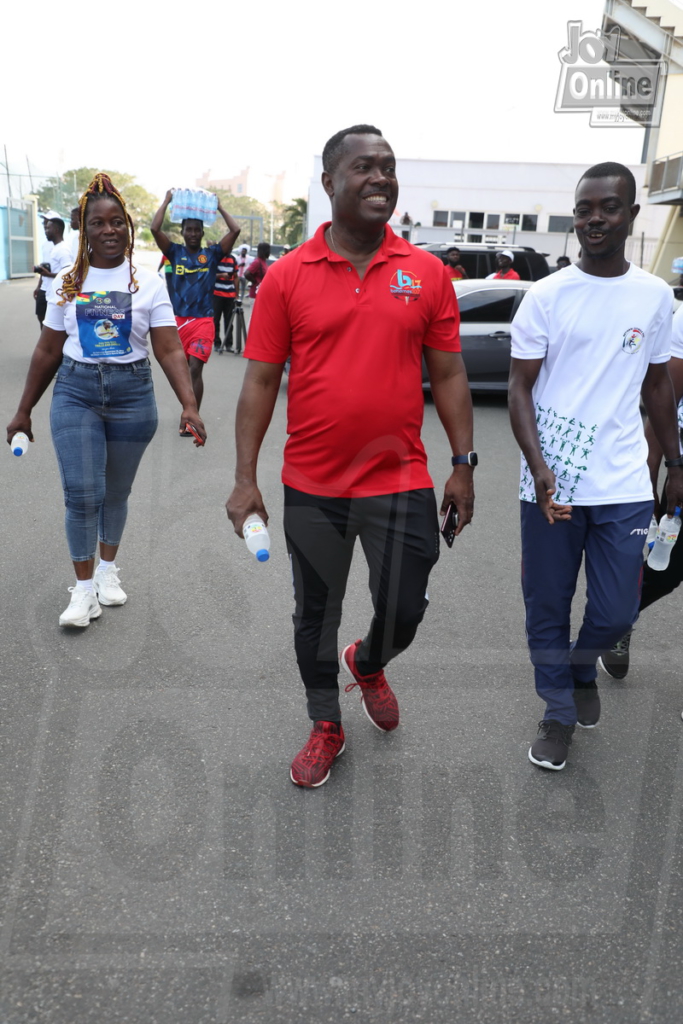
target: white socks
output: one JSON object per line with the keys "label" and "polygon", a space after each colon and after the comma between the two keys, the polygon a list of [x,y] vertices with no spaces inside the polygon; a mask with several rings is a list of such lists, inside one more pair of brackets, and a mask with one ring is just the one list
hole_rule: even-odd
{"label": "white socks", "polygon": [[[75,585],[79,588],[90,592],[94,592],[93,579],[89,579],[87,580],[77,580]],[[115,563],[100,559],[99,565],[97,566],[96,571],[101,570],[105,570],[115,565]]]}

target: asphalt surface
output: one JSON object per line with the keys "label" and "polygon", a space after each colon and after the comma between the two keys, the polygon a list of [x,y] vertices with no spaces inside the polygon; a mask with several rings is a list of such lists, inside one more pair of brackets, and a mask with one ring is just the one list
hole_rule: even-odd
{"label": "asphalt surface", "polygon": [[[413,647],[389,668],[403,716],[397,733],[382,736],[367,720],[354,693],[343,698],[347,747],[323,789],[303,792],[289,782],[288,765],[309,731],[291,640],[291,584],[281,529],[282,497],[279,475],[285,424],[285,386],[263,449],[259,479],[272,517],[272,558],[257,565],[228,525],[223,507],[232,478],[234,409],[245,364],[235,356],[211,357],[203,407],[210,440],[203,451],[177,436],[178,407],[162,373],[154,370],[161,425],[139,471],[118,561],[129,600],[80,631],[62,631],[57,624],[73,580],[63,533],[62,495],[48,428],[49,394],[34,412],[35,443],[25,457],[0,456],[2,530],[0,895],[2,903],[0,1024],[231,1024],[358,1021],[481,1024],[679,1021],[683,1016],[681,975],[683,742],[679,594],[648,610],[634,636],[631,673],[623,684],[600,678],[604,717],[595,731],[579,731],[564,772],[544,773],[526,759],[543,708],[534,694],[525,645],[519,575],[517,455],[502,397],[476,398],[476,521],[442,556],[430,580],[430,608]],[[29,281],[0,285],[0,397],[6,423],[15,409],[37,330]],[[340,641],[363,635],[371,609],[361,555],[352,569]],[[433,474],[442,487],[450,456],[432,404],[426,403],[424,434]]]}

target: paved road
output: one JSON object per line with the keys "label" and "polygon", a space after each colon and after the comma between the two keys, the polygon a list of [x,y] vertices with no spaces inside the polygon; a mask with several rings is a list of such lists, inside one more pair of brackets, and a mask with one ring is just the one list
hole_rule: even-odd
{"label": "paved road", "polygon": [[[595,731],[577,736],[568,768],[558,775],[540,772],[525,759],[542,708],[532,692],[518,579],[517,457],[500,397],[476,401],[477,517],[440,561],[430,583],[431,607],[413,648],[390,669],[402,710],[402,727],[389,737],[372,728],[352,694],[344,702],[348,747],[322,791],[301,791],[288,782],[288,763],[308,731],[291,642],[291,588],[281,529],[280,461],[285,419],[284,388],[263,451],[261,481],[274,523],[272,560],[256,565],[228,527],[223,507],[231,479],[233,411],[245,363],[227,354],[207,366],[204,412],[211,439],[202,452],[176,436],[177,408],[161,373],[154,371],[162,422],[138,475],[120,559],[129,600],[81,632],[67,633],[56,625],[72,577],[62,532],[61,490],[49,436],[47,395],[35,415],[36,443],[22,460],[0,455],[2,497],[2,814],[0,878],[3,909],[0,1024],[225,1024],[425,1021],[429,1024],[678,1021],[683,1014],[680,974],[683,766],[678,595],[650,611],[634,642],[633,669],[625,684],[603,683],[604,719]],[[0,285],[0,395],[5,423],[14,409],[37,328],[31,309],[29,281]],[[360,559],[351,574],[342,639],[360,636],[369,616],[369,597]],[[448,454],[432,404],[426,405],[425,437],[436,478],[448,470]]]}

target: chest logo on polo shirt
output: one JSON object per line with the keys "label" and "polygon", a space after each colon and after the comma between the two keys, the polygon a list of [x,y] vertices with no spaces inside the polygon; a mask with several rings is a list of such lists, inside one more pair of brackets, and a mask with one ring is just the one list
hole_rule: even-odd
{"label": "chest logo on polo shirt", "polygon": [[412,301],[416,301],[420,296],[422,288],[421,281],[417,279],[414,274],[399,269],[394,274],[390,283],[390,290],[392,295],[398,299],[405,299],[406,304]]}
{"label": "chest logo on polo shirt", "polygon": [[640,349],[644,340],[644,332],[638,328],[627,329],[623,336],[622,349],[629,354],[636,354]]}

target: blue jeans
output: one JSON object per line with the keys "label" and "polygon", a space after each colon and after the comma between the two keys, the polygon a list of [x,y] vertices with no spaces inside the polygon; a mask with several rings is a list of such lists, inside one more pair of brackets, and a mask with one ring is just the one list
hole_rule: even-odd
{"label": "blue jeans", "polygon": [[[573,695],[575,686],[589,685],[595,681],[597,657],[615,644],[631,626],[637,617],[642,579],[644,543],[653,509],[653,501],[593,506],[572,506],[572,520],[547,524],[536,503],[521,501],[522,585],[526,609],[526,632],[538,696],[547,703],[544,719],[553,719],[565,725],[575,725],[577,716]],[[575,643],[570,646],[570,610],[584,551],[587,589],[583,621]]]}
{"label": "blue jeans", "polygon": [[87,561],[95,556],[98,537],[103,544],[117,546],[120,542],[127,516],[127,501],[142,455],[155,433],[158,420],[149,359],[123,364],[85,364],[64,356],[54,387],[50,418],[52,437],[58,461],[66,505],[65,524],[68,544],[72,561]]}

